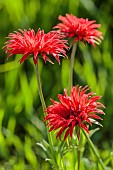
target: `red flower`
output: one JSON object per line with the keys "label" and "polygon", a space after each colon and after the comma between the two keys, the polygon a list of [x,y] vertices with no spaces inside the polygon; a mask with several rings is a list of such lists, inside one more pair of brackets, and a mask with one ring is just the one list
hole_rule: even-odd
{"label": "red flower", "polygon": [[[71,138],[75,126],[77,126],[82,129],[89,133],[87,123],[91,125],[95,120],[93,119],[102,119],[96,114],[104,114],[104,112],[98,108],[103,107],[104,109],[104,105],[99,102],[96,101],[102,97],[98,96],[94,96],[95,93],[94,92],[86,93],[89,89],[86,85],[83,89],[81,86],[76,86],[72,88],[70,97],[67,95],[67,91],[65,88],[64,93],[64,95],[60,94],[58,96],[58,100],[59,98],[60,102],[57,102],[51,99],[51,100],[53,104],[48,107],[46,111],[47,113],[46,117],[45,117],[44,121],[48,121],[48,124],[46,124],[50,127],[50,131],[59,129],[56,138],[60,138],[63,132],[65,131],[64,141],[66,139],[69,134]],[[77,134],[77,135],[79,139],[79,134]]]}
{"label": "red flower", "polygon": [[78,18],[75,16],[71,14],[70,16],[70,14],[66,14],[66,17],[62,16],[59,16],[59,20],[63,21],[61,22],[63,23],[56,24],[58,25],[53,28],[57,28],[68,37],[70,38],[74,37],[74,41],[76,42],[77,41],[82,41],[83,43],[87,42],[92,44],[93,45],[98,44],[102,41],[100,40],[104,37],[102,37],[102,33],[99,31],[95,29],[100,27],[100,24],[95,24],[96,21],[95,20],[89,21],[88,19]]}
{"label": "red flower", "polygon": [[28,31],[24,29],[24,31],[23,32],[20,28],[19,31],[21,32],[10,33],[8,37],[6,37],[10,39],[4,44],[7,44],[3,47],[8,55],[8,57],[15,54],[21,54],[23,55],[21,59],[20,58],[20,63],[27,59],[30,54],[34,54],[33,55],[34,64],[37,64],[38,59],[38,55],[41,55],[45,62],[47,60],[51,62],[51,61],[48,57],[48,55],[52,55],[60,64],[60,60],[59,58],[60,56],[64,56],[67,57],[65,49],[69,49],[68,48],[66,45],[67,41],[62,39],[62,35],[55,31],[52,31],[46,34],[45,34],[43,29],[42,32],[39,28],[36,34],[35,33],[33,29],[28,30]]}

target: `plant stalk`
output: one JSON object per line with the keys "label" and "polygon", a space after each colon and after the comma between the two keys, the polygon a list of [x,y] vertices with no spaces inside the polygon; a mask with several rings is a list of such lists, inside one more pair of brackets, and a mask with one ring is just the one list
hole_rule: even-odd
{"label": "plant stalk", "polygon": [[46,106],[43,94],[42,89],[41,83],[39,70],[38,65],[38,64],[37,62],[36,68],[36,72],[38,85],[39,93],[40,98],[43,110],[44,112],[46,108]]}
{"label": "plant stalk", "polygon": [[101,166],[103,170],[105,170],[105,166],[102,160],[99,155],[99,154],[96,149],[94,145],[88,135],[86,131],[83,130],[83,132],[91,148],[93,152],[97,158],[97,159]]}
{"label": "plant stalk", "polygon": [[78,159],[78,165],[77,170],[80,170],[80,165],[81,155],[81,151],[79,147],[79,144],[78,147],[77,151]]}
{"label": "plant stalk", "polygon": [[[71,95],[71,89],[73,86],[73,75],[74,61],[77,47],[77,43],[74,43],[72,49],[70,63],[70,82],[69,80],[70,84],[69,87],[70,93]],[[80,141],[78,141],[77,155],[78,157],[78,163],[77,167],[78,165],[77,170],[80,170],[80,166],[81,152],[80,145]]]}
{"label": "plant stalk", "polygon": [[[43,94],[42,89],[41,81],[40,76],[38,63],[40,62],[38,62],[36,66],[36,75],[38,84],[39,94],[42,106],[43,110],[43,113],[44,111],[45,113],[46,105]],[[49,128],[47,126],[47,131],[48,139],[50,146],[51,152],[57,167],[58,169],[58,167],[55,154],[54,155],[53,142],[51,132],[49,132]]]}
{"label": "plant stalk", "polygon": [[71,93],[71,89],[73,85],[73,75],[74,61],[77,47],[77,43],[74,43],[72,49],[71,57],[70,64],[70,91]]}
{"label": "plant stalk", "polygon": [[[80,139],[82,139],[81,136],[81,131],[79,129],[79,135],[77,147],[77,156],[78,160],[77,165],[77,170],[80,170],[81,161],[82,151],[82,142],[84,142]],[[76,126],[76,131],[77,131],[77,127]],[[76,133],[77,133],[77,132],[76,132]]]}

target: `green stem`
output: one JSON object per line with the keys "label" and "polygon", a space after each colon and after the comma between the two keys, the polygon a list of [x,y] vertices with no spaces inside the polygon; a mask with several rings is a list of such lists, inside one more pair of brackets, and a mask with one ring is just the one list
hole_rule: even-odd
{"label": "green stem", "polygon": [[77,170],[80,170],[81,160],[81,156],[82,152],[81,147],[82,149],[82,144],[81,135],[80,135],[81,131],[79,129],[79,134],[80,138],[79,136],[77,147],[77,151],[78,163],[77,161],[78,165]]}
{"label": "green stem", "polygon": [[74,43],[72,49],[71,57],[70,64],[70,92],[71,90],[71,89],[73,85],[73,73],[74,61],[77,47],[77,43]]}
{"label": "green stem", "polygon": [[97,158],[98,162],[99,162],[103,170],[105,170],[105,166],[97,151],[90,138],[89,137],[89,136],[86,131],[83,130],[83,132],[91,148],[93,152]]}
{"label": "green stem", "polygon": [[66,166],[63,160],[63,156],[64,156],[63,152],[65,147],[66,142],[64,141],[62,141],[61,145],[58,147],[61,148],[58,152],[60,152],[60,156],[61,160],[60,158],[60,164],[61,170],[66,170]]}
{"label": "green stem", "polygon": [[78,146],[77,152],[78,158],[78,165],[77,170],[80,170],[80,165],[81,155],[81,151],[79,147],[79,143]]}
{"label": "green stem", "polygon": [[39,70],[38,65],[38,64],[37,62],[36,68],[37,82],[38,82],[39,94],[41,102],[43,109],[44,112],[46,108],[46,106],[43,94],[42,89],[41,83]]}
{"label": "green stem", "polygon": [[[36,66],[36,73],[38,85],[39,93],[40,98],[43,110],[43,112],[45,112],[46,106],[43,94],[42,89],[40,76],[38,63],[40,62],[38,62]],[[55,154],[54,155],[53,142],[51,132],[50,133],[48,127],[47,129],[48,141],[49,141],[51,152],[57,167],[58,169],[58,167]]]}
{"label": "green stem", "polygon": [[[71,57],[70,62],[70,81],[69,81],[70,83],[69,88],[71,94],[71,89],[73,85],[73,75],[74,61],[77,47],[77,43],[74,43],[72,49]],[[80,163],[81,153],[79,145],[80,147],[80,140],[78,143],[77,155],[78,157],[78,166],[77,170],[80,170]]]}

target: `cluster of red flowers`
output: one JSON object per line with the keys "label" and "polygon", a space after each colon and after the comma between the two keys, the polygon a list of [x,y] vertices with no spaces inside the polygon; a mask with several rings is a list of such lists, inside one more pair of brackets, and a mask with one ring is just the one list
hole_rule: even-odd
{"label": "cluster of red flowers", "polygon": [[39,28],[36,34],[33,29],[27,30],[22,31],[24,30],[19,29],[19,32],[12,33],[11,32],[7,38],[9,39],[5,44],[4,48],[9,57],[12,55],[17,54],[21,54],[23,55],[21,59],[20,58],[20,63],[27,59],[30,54],[34,54],[33,55],[34,64],[36,64],[38,60],[38,57],[40,54],[46,63],[47,60],[51,62],[48,56],[51,55],[60,63],[60,61],[59,57],[63,55],[63,56],[67,57],[65,49],[68,49],[67,44],[66,46],[67,41],[61,38],[63,37],[61,33],[70,38],[74,37],[75,41],[79,41],[91,43],[93,45],[100,43],[102,38],[101,32],[95,29],[100,27],[100,24],[95,24],[95,21],[88,21],[88,19],[78,18],[76,16],[72,15],[66,14],[66,17],[62,16],[59,16],[59,20],[63,21],[56,26],[53,28],[59,28],[59,31],[51,31],[46,34],[45,34],[43,29],[42,32]]}
{"label": "cluster of red flowers", "polygon": [[[20,59],[20,63],[26,60],[30,56],[28,55],[33,55],[34,64],[36,65],[38,61],[38,57],[41,56],[45,62],[48,61],[52,62],[49,57],[51,54],[60,64],[60,56],[67,57],[66,52],[68,48],[67,44],[67,40],[63,37],[74,38],[74,42],[81,41],[84,43],[88,42],[93,45],[100,43],[102,38],[102,33],[96,29],[100,27],[100,24],[95,24],[96,21],[89,21],[88,19],[78,18],[74,15],[66,14],[66,16],[59,16],[59,20],[63,22],[58,24],[54,28],[60,29],[57,31],[51,31],[47,33],[44,33],[44,30],[39,30],[35,33],[33,29],[28,30],[23,30],[23,32],[20,28],[18,32],[10,33],[6,42],[4,48],[9,57],[16,54],[22,54],[22,58]],[[46,110],[47,114],[44,120],[48,122],[48,126],[50,127],[50,131],[55,130],[59,130],[56,137],[61,137],[62,133],[65,132],[64,141],[68,136],[72,137],[73,132],[75,125],[89,133],[87,123],[92,125],[92,118],[97,119],[102,119],[96,114],[104,114],[104,112],[98,108],[105,106],[97,101],[101,96],[94,96],[94,92],[86,93],[89,89],[86,85],[83,89],[81,86],[76,86],[72,88],[70,97],[67,94],[68,91],[64,90],[64,95],[58,94],[58,98],[61,102],[57,102],[51,99],[53,104],[49,106]]]}

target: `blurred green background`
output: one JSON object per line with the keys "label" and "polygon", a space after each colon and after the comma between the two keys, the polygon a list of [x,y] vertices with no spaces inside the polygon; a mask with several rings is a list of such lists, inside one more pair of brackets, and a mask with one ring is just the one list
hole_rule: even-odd
{"label": "blurred green background", "polygon": [[[58,15],[64,15],[67,13],[71,13],[79,17],[87,18],[96,20],[101,26],[100,31],[102,31],[104,39],[100,45],[95,48],[90,45],[84,46],[80,41],[78,45],[74,68],[74,84],[89,85],[93,91],[102,96],[101,102],[106,106],[105,112],[106,114],[103,118],[102,124],[104,128],[100,128],[100,131],[96,132],[92,139],[94,143],[98,147],[102,157],[109,166],[113,165],[113,36],[112,32],[113,28],[113,0],[104,1],[106,0],[31,0],[0,0],[0,170],[22,170],[26,169],[33,170],[37,169],[42,170],[51,169],[50,164],[45,159],[46,157],[44,152],[35,144],[45,139],[46,142],[47,140],[46,128],[43,122],[43,117],[41,105],[39,97],[35,70],[33,62],[31,57],[21,65],[19,63],[20,55],[13,56],[7,61],[5,53],[2,49],[6,40],[5,37],[11,32],[16,31],[20,28],[25,29],[33,28],[36,32],[38,28],[44,29],[46,33],[51,30],[58,22]],[[49,63],[45,65],[43,61],[39,60],[42,84],[45,99],[48,106],[50,103],[50,97],[56,99],[58,93],[62,93],[64,88],[67,88],[69,84],[69,60],[65,59],[61,59],[61,65],[59,66],[57,62],[53,65]],[[70,59],[70,52],[67,53]]]}

